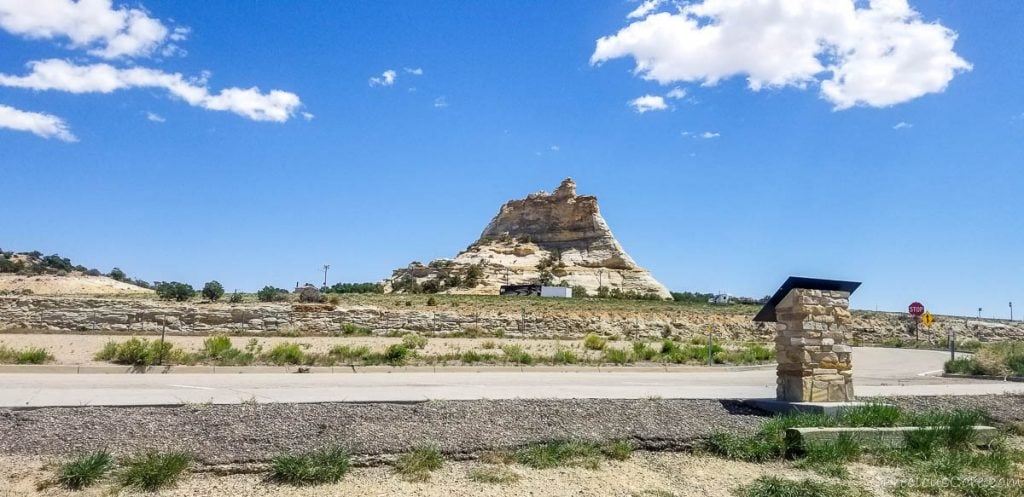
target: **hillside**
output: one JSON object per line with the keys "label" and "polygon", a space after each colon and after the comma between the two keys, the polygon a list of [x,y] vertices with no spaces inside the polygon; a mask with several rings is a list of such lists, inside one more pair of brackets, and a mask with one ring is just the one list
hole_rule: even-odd
{"label": "hillside", "polygon": [[101,295],[106,296],[117,295],[150,294],[154,292],[145,287],[145,282],[129,280],[123,272],[116,268],[108,275],[104,275],[100,271],[73,264],[70,259],[56,255],[44,256],[39,252],[20,252],[0,251],[0,293],[44,295]]}

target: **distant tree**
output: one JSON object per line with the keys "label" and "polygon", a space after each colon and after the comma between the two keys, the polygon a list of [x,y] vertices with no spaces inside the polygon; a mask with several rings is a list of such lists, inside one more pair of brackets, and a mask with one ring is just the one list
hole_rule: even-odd
{"label": "distant tree", "polygon": [[232,293],[232,294],[229,298],[229,302],[234,303],[241,303],[242,301],[242,295],[237,291],[236,291]]}
{"label": "distant tree", "polygon": [[202,292],[203,297],[211,301],[217,301],[224,295],[225,291],[222,285],[215,280],[205,283]]}
{"label": "distant tree", "polygon": [[474,264],[467,269],[466,274],[462,281],[463,285],[468,288],[474,288],[480,284],[480,280],[483,276],[483,269],[482,264]]}
{"label": "distant tree", "polygon": [[437,293],[441,290],[440,286],[440,282],[436,279],[428,279],[422,282],[420,286],[423,293],[434,294],[432,293]]}
{"label": "distant tree", "polygon": [[144,288],[151,288],[150,284],[144,280],[140,279],[135,279],[131,281],[131,283],[137,286]]}
{"label": "distant tree", "polygon": [[173,300],[181,302],[191,299],[196,293],[193,287],[188,284],[177,282],[161,282],[155,290],[159,298],[166,300]]}
{"label": "distant tree", "polygon": [[90,269],[86,271],[85,270],[85,274],[89,276],[102,276],[102,274],[99,270],[95,269]]}
{"label": "distant tree", "polygon": [[356,293],[383,293],[384,287],[379,283],[373,283],[368,282],[364,283],[338,283],[326,288],[325,293],[335,293],[339,294]]}
{"label": "distant tree", "polygon": [[586,287],[579,285],[575,285],[577,286],[572,286],[572,298],[584,298],[588,297],[588,295]]}
{"label": "distant tree", "polygon": [[262,302],[268,302],[281,301],[286,299],[289,291],[268,285],[259,290],[256,295],[258,300]]}
{"label": "distant tree", "polygon": [[109,272],[109,277],[117,281],[126,281],[127,276],[120,268],[115,267]]}
{"label": "distant tree", "polygon": [[676,302],[682,303],[699,304],[707,303],[709,299],[713,298],[715,296],[710,293],[686,292],[671,292],[672,299]]}

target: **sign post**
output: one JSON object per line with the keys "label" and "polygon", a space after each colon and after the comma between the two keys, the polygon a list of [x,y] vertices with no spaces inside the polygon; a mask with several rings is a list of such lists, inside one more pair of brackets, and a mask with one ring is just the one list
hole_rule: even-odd
{"label": "sign post", "polygon": [[919,327],[919,319],[925,312],[924,306],[919,302],[915,301],[908,306],[908,313],[914,318],[915,330],[915,340],[920,342]]}

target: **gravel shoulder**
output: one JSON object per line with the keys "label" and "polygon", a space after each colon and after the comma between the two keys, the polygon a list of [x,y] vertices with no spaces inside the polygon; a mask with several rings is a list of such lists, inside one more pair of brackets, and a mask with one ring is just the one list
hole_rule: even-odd
{"label": "gravel shoulder", "polygon": [[0,410],[0,453],[7,455],[60,455],[104,448],[118,454],[139,453],[150,449],[192,451],[200,462],[212,464],[264,461],[283,451],[311,449],[330,444],[340,444],[357,456],[378,456],[403,452],[420,443],[434,443],[447,454],[469,454],[490,449],[514,447],[542,441],[569,439],[604,441],[611,439],[632,440],[639,449],[682,449],[717,430],[745,432],[755,429],[762,420],[761,414],[734,401],[646,399],[628,400],[579,399],[575,400],[522,400],[434,401],[413,404],[370,403],[199,405],[124,408],[92,407]]}
{"label": "gravel shoulder", "polygon": [[[281,452],[312,449],[331,444],[345,446],[354,456],[370,460],[404,452],[421,443],[435,444],[447,455],[458,456],[552,440],[630,440],[639,450],[683,450],[717,430],[746,434],[758,428],[765,415],[734,400],[650,399],[623,400],[598,399],[433,401],[420,403],[369,403],[190,405],[175,407],[91,407],[0,410],[0,456],[57,456],[104,448],[124,456],[150,450],[182,450],[192,452],[201,464],[217,464],[262,462]],[[887,399],[911,410],[975,408],[988,410],[999,423],[1024,421],[1024,395],[992,395],[955,397],[914,397]]]}

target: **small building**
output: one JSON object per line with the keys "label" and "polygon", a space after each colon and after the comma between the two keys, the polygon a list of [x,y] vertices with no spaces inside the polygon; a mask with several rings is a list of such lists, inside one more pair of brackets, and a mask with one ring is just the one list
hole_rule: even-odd
{"label": "small building", "polygon": [[708,304],[721,305],[728,305],[732,303],[732,296],[728,294],[718,294],[708,300]]}

